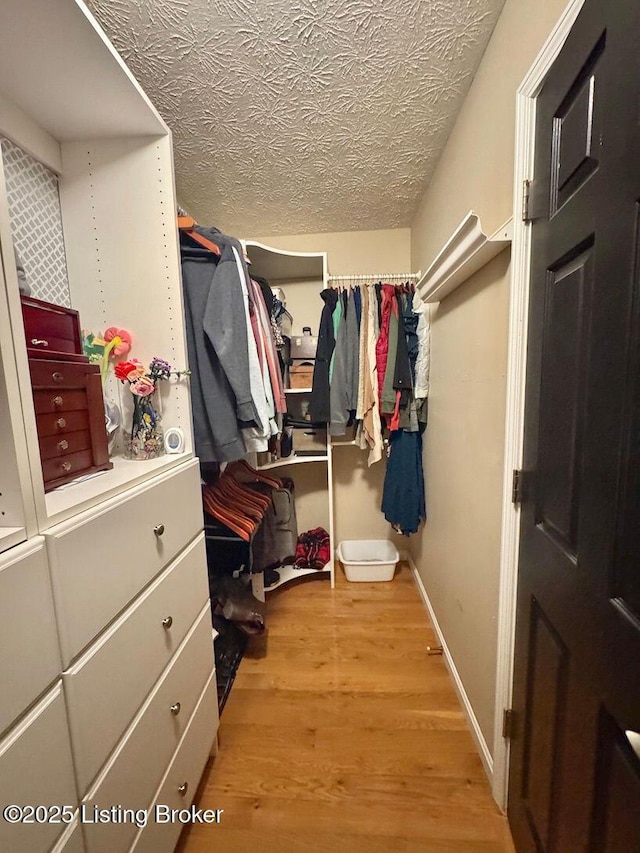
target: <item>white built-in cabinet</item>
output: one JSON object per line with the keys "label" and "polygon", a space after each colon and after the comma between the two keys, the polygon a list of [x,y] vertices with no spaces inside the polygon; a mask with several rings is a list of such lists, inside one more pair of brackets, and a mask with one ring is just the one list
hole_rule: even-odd
{"label": "white built-in cabinet", "polygon": [[[320,298],[320,291],[328,286],[327,254],[290,252],[269,247],[259,242],[247,240],[244,245],[250,261],[250,273],[265,278],[273,288],[281,288],[286,298],[286,308],[293,318],[291,339],[302,336],[304,327],[310,327],[313,335],[317,335],[323,303]],[[266,591],[306,575],[329,576],[332,588],[335,584],[334,567],[334,517],[332,455],[331,442],[327,436],[326,447],[316,456],[296,455],[294,446],[293,456],[256,464],[261,470],[274,469],[276,476],[280,474],[293,480],[297,519],[299,532],[322,526],[330,534],[330,559],[323,570],[299,569],[289,566],[278,567],[280,580]],[[289,406],[296,394],[308,394],[310,389],[285,389]]]}
{"label": "white built-in cabinet", "polygon": [[[184,452],[144,462],[113,457],[113,470],[44,494],[13,247],[15,229],[26,225],[11,219],[4,174],[0,168],[0,424],[2,435],[0,478],[0,805],[67,807],[64,820],[28,823],[11,824],[0,818],[0,849],[14,853],[172,851],[181,824],[91,823],[95,808],[151,809],[156,802],[178,808],[190,805],[208,756],[215,750],[218,718],[198,464],[193,455],[188,385],[165,382],[162,404],[164,425],[181,427],[186,438]],[[72,0],[4,0],[0,5],[0,134],[59,176],[59,194],[71,307],[78,309],[83,329],[102,330],[110,324],[131,330],[135,338],[134,355],[147,363],[155,354],[184,369],[186,360],[170,132],[82,3]]]}

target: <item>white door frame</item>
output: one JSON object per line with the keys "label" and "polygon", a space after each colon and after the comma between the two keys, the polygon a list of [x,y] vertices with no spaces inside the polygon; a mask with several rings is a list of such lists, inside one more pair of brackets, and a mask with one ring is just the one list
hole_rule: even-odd
{"label": "white door frame", "polygon": [[520,510],[512,501],[512,472],[522,467],[525,386],[531,235],[531,226],[522,221],[523,192],[524,181],[533,178],[536,98],[551,67],[556,59],[585,0],[571,1],[517,91],[514,187],[514,221],[511,268],[506,418],[505,427],[505,462],[503,487],[498,626],[496,694],[492,790],[494,798],[501,807],[506,810],[509,761],[509,741],[502,737],[503,710],[511,707],[512,695]]}

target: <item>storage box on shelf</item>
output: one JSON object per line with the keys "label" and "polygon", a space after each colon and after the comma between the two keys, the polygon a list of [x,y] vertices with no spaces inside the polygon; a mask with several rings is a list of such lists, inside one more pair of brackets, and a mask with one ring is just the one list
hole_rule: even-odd
{"label": "storage box on shelf", "polygon": [[[247,240],[244,245],[251,262],[250,272],[266,279],[273,288],[281,288],[286,298],[286,308],[293,318],[291,345],[292,369],[290,373],[290,388],[286,389],[287,406],[295,416],[304,417],[303,412],[307,408],[317,342],[316,336],[322,307],[320,292],[327,284],[328,274],[326,253],[296,253],[271,248],[255,241]],[[289,477],[294,481],[297,519],[299,532],[322,526],[329,533],[331,556],[334,551],[334,534],[331,448],[324,426],[309,424],[294,429],[292,454],[285,458],[272,455],[258,455],[257,466],[266,469],[275,469],[274,474]],[[288,566],[279,568],[280,581],[269,589],[308,574],[330,577],[332,586],[334,582],[333,555],[323,570],[298,569]],[[295,366],[306,372],[296,375]]]}
{"label": "storage box on shelf", "polygon": [[[0,133],[58,174],[71,309],[54,309],[37,325],[38,302],[19,298],[12,229],[31,229],[29,216],[11,219],[4,169],[0,168],[0,421],[3,431],[3,463],[0,484],[0,551],[30,538],[0,556],[0,607],[11,633],[0,646],[0,695],[10,695],[0,714],[0,801],[80,806],[81,800],[108,790],[124,808],[133,775],[146,809],[162,794],[181,797],[169,770],[188,764],[190,798],[216,736],[215,677],[204,551],[198,464],[193,458],[188,384],[163,383],[163,425],[180,427],[185,437],[184,451],[147,461],[112,459],[113,468],[51,490],[48,470],[81,455],[83,468],[87,462],[86,432],[91,430],[90,396],[100,377],[77,352],[77,314],[85,328],[100,331],[113,324],[133,331],[136,357],[145,363],[158,354],[178,369],[187,368],[176,227],[170,132],[80,0],[5,0],[0,6]],[[33,853],[107,850],[111,853],[129,852],[134,838],[104,835],[98,825],[88,834],[81,825],[11,825],[0,823],[0,848]],[[149,723],[172,734],[147,762],[139,760],[149,744]],[[153,851],[172,850],[176,841],[170,829]],[[214,704],[205,708],[202,690],[214,680]],[[189,731],[198,733],[197,745],[187,741]]]}

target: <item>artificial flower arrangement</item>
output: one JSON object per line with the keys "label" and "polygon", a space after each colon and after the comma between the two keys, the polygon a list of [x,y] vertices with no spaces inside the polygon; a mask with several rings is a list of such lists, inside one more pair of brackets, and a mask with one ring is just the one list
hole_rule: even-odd
{"label": "artificial flower arrangement", "polygon": [[103,334],[94,335],[90,332],[83,331],[83,349],[91,362],[100,364],[101,379],[104,387],[107,377],[110,360],[121,358],[130,352],[132,344],[132,335],[126,330],[115,327],[108,327]]}
{"label": "artificial flower arrangement", "polygon": [[163,432],[160,423],[161,417],[153,400],[153,395],[160,381],[167,380],[172,376],[178,378],[189,375],[190,371],[174,371],[167,361],[155,356],[147,367],[136,359],[116,363],[114,370],[115,375],[131,392],[133,400],[133,411],[131,431],[125,432],[125,457],[133,459],[149,459],[164,454]]}
{"label": "artificial flower arrangement", "polygon": [[119,407],[116,402],[108,398],[106,391],[106,383],[110,362],[125,356],[130,352],[132,344],[132,335],[126,330],[114,326],[106,328],[104,332],[96,334],[83,330],[82,335],[83,350],[90,362],[99,365],[104,399],[105,423],[107,433],[110,455],[114,452],[117,437],[122,421],[122,415]]}

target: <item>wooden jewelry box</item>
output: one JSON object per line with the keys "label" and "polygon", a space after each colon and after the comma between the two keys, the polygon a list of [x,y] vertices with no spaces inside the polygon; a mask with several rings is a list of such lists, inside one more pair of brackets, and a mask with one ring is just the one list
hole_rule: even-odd
{"label": "wooden jewelry box", "polygon": [[110,469],[100,368],[83,355],[78,312],[29,297],[21,296],[22,307],[45,492],[87,474]]}

